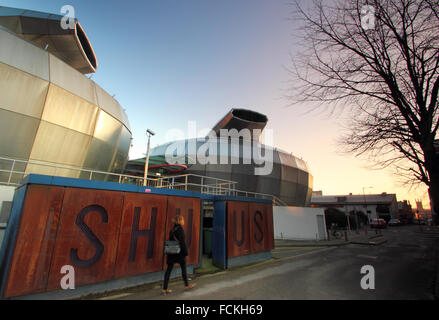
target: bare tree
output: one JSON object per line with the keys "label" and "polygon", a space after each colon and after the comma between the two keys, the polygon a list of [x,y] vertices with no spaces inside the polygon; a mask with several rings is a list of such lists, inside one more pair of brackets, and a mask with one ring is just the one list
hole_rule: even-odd
{"label": "bare tree", "polygon": [[408,179],[427,185],[436,224],[438,224],[438,208],[433,205],[439,205],[439,154],[435,149],[436,134],[438,130],[439,56],[439,0],[313,0],[295,1],[294,17],[301,25],[301,52],[293,57],[294,67],[291,71],[295,85],[290,97],[296,102],[315,102],[337,108],[349,106],[353,115],[348,134],[343,141],[348,150],[358,155],[370,154],[383,166],[394,166],[397,172]]}

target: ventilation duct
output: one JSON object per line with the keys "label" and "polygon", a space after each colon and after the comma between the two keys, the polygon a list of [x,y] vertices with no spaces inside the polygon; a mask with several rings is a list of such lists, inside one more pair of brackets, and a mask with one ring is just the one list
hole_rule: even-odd
{"label": "ventilation duct", "polygon": [[0,6],[0,25],[12,31],[18,35],[32,42],[51,53],[83,74],[94,73],[97,68],[97,60],[92,47],[84,31],[79,22],[75,18],[70,29],[62,29],[61,22],[63,16],[28,10],[11,8]]}

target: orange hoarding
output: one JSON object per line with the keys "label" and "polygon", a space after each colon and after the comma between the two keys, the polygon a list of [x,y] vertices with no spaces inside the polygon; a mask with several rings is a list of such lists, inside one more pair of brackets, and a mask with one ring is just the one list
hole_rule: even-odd
{"label": "orange hoarding", "polygon": [[75,286],[90,284],[159,271],[163,270],[164,256],[163,250],[165,235],[169,230],[172,217],[176,214],[182,214],[185,218],[185,228],[189,250],[187,265],[197,264],[199,260],[200,220],[200,198],[194,198],[152,194],[67,187],[58,187],[32,184],[27,186],[26,194],[10,263],[3,294],[5,298],[61,289],[62,267],[68,265],[73,266],[75,274]]}
{"label": "orange hoarding", "polygon": [[4,292],[5,297],[22,295],[37,292],[41,292],[46,290],[50,267],[56,236],[59,218],[63,200],[64,188],[58,187],[39,185],[32,185],[28,188],[22,212],[21,220],[10,267],[9,275]]}
{"label": "orange hoarding", "polygon": [[99,282],[112,279],[116,258],[124,192],[71,188],[66,188],[58,229],[47,290],[55,290],[60,288],[61,268],[65,265],[72,265],[75,270],[75,282],[77,286]]}
{"label": "orange hoarding", "polygon": [[163,195],[152,195],[146,196],[142,194],[126,194],[125,199],[118,246],[118,254],[116,266],[116,278],[130,276],[158,271],[162,269],[163,252],[166,215],[166,203],[167,197]]}
{"label": "orange hoarding", "polygon": [[227,256],[230,258],[250,254],[250,237],[249,228],[250,224],[248,208],[248,202],[227,201]]}
{"label": "orange hoarding", "polygon": [[172,219],[177,215],[182,215],[184,218],[184,228],[188,250],[189,254],[186,261],[187,265],[198,264],[199,260],[199,253],[200,249],[199,244],[200,236],[201,208],[201,202],[199,198],[193,198],[170,196],[168,197],[167,214],[167,218],[166,239],[168,239],[170,231],[173,226]]}
{"label": "orange hoarding", "polygon": [[274,246],[273,216],[272,205],[268,203],[255,203],[232,201],[227,201],[227,254],[228,258],[232,258],[245,255],[272,250]]}
{"label": "orange hoarding", "polygon": [[272,204],[256,203],[249,203],[250,223],[251,253],[255,253],[259,252],[268,251],[274,249],[274,242],[273,219]]}

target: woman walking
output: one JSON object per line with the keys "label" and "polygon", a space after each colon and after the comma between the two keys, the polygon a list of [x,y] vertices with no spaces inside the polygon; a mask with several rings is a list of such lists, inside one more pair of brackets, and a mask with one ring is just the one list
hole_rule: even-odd
{"label": "woman walking", "polygon": [[190,290],[196,285],[194,284],[189,285],[187,277],[186,262],[186,256],[188,256],[188,251],[185,240],[185,235],[183,227],[184,225],[184,216],[178,215],[173,218],[174,225],[169,235],[169,240],[175,240],[179,242],[180,248],[180,253],[176,254],[167,254],[167,269],[165,273],[164,286],[163,285],[162,295],[172,293],[172,290],[168,289],[169,278],[173,268],[173,265],[177,263],[180,265],[183,279],[185,286],[184,290]]}

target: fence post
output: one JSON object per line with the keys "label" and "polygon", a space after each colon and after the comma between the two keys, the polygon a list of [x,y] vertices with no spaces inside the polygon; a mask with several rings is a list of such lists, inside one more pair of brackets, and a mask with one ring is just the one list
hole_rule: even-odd
{"label": "fence post", "polygon": [[8,182],[8,186],[10,184],[12,176],[13,170],[14,172],[15,164],[15,160],[13,160],[13,162],[9,176]]}
{"label": "fence post", "polygon": [[204,177],[201,177],[201,193],[203,193],[204,187]]}

